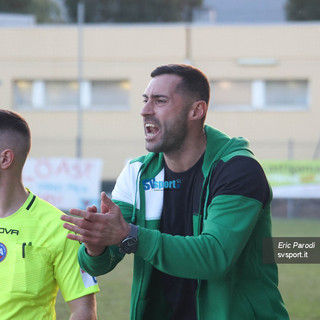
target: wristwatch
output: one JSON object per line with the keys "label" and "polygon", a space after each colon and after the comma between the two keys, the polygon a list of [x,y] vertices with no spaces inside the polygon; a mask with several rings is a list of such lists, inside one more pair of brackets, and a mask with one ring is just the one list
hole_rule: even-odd
{"label": "wristwatch", "polygon": [[121,253],[125,253],[128,254],[133,253],[137,250],[138,242],[138,226],[131,224],[129,224],[130,228],[130,231],[128,236],[123,240],[122,241],[120,245],[119,250]]}

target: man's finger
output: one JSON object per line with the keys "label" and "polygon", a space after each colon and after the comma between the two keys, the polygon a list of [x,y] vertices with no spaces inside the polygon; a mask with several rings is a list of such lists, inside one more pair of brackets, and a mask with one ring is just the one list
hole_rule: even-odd
{"label": "man's finger", "polygon": [[80,235],[75,234],[71,233],[69,233],[68,235],[67,233],[67,238],[73,240],[81,242],[83,242],[82,240],[82,236]]}
{"label": "man's finger", "polygon": [[87,209],[88,212],[92,212],[97,213],[97,208],[94,204],[93,206],[88,206]]}
{"label": "man's finger", "polygon": [[75,229],[76,226],[72,224],[66,223],[64,223],[63,226],[64,228],[70,231],[75,232],[76,232]]}
{"label": "man's finger", "polygon": [[67,223],[65,223],[64,222],[63,227],[66,229],[73,232],[78,234],[80,235],[84,235],[88,232],[84,229],[83,229],[80,227],[79,226]]}
{"label": "man's finger", "polygon": [[[77,217],[81,217],[89,221],[99,221],[99,216],[101,216],[101,214],[94,212],[76,209],[70,209],[69,211],[71,215],[67,215],[68,218],[66,218],[62,219],[62,220],[77,224],[77,221],[82,220],[84,219],[80,219]],[[76,217],[71,217],[73,216],[78,216]],[[74,219],[71,219],[72,218]]]}
{"label": "man's finger", "polygon": [[[92,240],[91,237],[87,237],[77,234],[69,233],[68,235],[67,233],[67,238],[71,240],[77,241],[85,244],[86,245],[90,244],[96,247],[97,246],[96,242],[97,242],[96,240]],[[97,251],[103,252],[105,247],[103,246]]]}
{"label": "man's finger", "polygon": [[77,224],[82,220],[84,220],[77,217],[75,217],[68,215],[63,214],[60,218],[62,220],[66,222],[72,223],[73,224]]}
{"label": "man's finger", "polygon": [[90,222],[89,222],[85,219],[81,219],[79,218],[66,215],[62,215],[61,218],[62,221],[68,222],[63,225],[64,228],[75,232],[80,233],[82,232],[77,232],[80,230],[75,230],[76,227],[80,229],[85,229],[89,230],[90,229],[89,226]]}
{"label": "man's finger", "polygon": [[107,210],[110,211],[117,205],[113,203],[111,199],[107,196],[105,192],[102,192],[101,195],[101,207],[103,206],[109,209]]}
{"label": "man's finger", "polygon": [[88,219],[89,215],[90,217],[90,212],[88,211],[76,209],[70,209],[69,211],[71,215],[76,215],[74,216],[82,217]]}

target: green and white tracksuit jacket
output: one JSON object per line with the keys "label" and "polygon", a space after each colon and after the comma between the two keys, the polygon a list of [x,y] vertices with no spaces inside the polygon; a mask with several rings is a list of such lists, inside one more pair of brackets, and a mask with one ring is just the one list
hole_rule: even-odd
{"label": "green and white tracksuit jacket", "polygon": [[[197,320],[246,320],[257,319],[262,320],[289,319],[278,289],[278,273],[276,264],[262,264],[262,248],[263,238],[271,236],[271,223],[270,210],[271,192],[262,169],[254,158],[244,138],[230,138],[218,130],[205,126],[207,144],[202,167],[204,181],[202,189],[199,210],[193,217],[194,236],[174,236],[162,233],[158,230],[163,204],[163,191],[144,190],[143,181],[154,178],[158,181],[164,181],[163,154],[150,153],[129,162],[118,178],[112,196],[114,202],[119,206],[126,221],[139,225],[139,245],[134,257],[134,270],[131,303],[131,320],[153,319],[153,314],[145,314],[145,307],[148,302],[148,290],[158,290],[149,286],[153,267],[174,276],[198,280],[197,295]],[[90,257],[82,244],[79,253],[80,266],[92,276],[97,276],[110,272],[124,257],[116,246],[108,247],[99,257]],[[263,183],[268,186],[265,199],[254,195]],[[249,169],[252,165],[252,171],[260,171],[252,175]]]}

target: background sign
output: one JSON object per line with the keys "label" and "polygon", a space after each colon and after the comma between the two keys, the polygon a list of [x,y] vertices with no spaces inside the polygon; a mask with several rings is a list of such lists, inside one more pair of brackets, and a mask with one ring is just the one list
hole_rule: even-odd
{"label": "background sign", "polygon": [[23,175],[24,185],[36,195],[54,205],[62,210],[68,210],[71,208],[85,209],[88,205],[96,205],[100,208],[101,176],[103,163],[101,159],[56,158],[28,158],[24,168]]}
{"label": "background sign", "polygon": [[290,160],[286,161],[263,161],[262,165],[268,178],[273,190],[274,198],[289,198],[312,199],[316,199],[320,198],[320,161],[309,161]]}

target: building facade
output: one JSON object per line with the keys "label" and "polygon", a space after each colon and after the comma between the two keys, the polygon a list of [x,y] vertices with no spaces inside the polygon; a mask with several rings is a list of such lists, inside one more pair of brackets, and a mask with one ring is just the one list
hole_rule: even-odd
{"label": "building facade", "polygon": [[142,105],[142,95],[150,79],[150,72],[159,65],[171,63],[189,63],[203,70],[212,84],[212,98],[206,122],[232,136],[243,136],[249,139],[258,159],[314,159],[320,157],[320,127],[318,123],[320,118],[320,23],[289,23],[275,25],[216,25],[182,24],[112,25],[58,26],[0,27],[0,107],[14,110],[22,114],[30,124],[33,136],[32,157],[53,156],[100,158],[104,159],[103,181],[112,181],[118,176],[126,160],[144,153],[144,134],[140,112]]}

